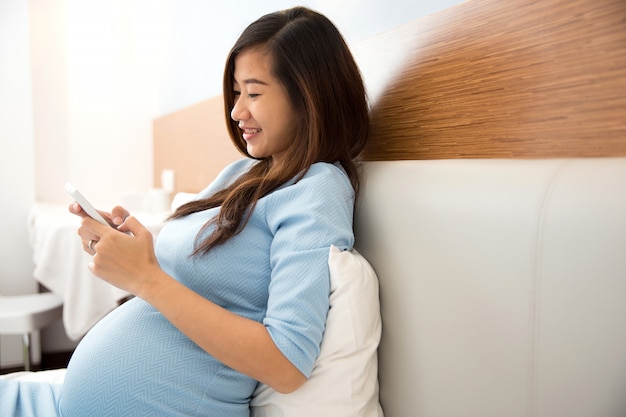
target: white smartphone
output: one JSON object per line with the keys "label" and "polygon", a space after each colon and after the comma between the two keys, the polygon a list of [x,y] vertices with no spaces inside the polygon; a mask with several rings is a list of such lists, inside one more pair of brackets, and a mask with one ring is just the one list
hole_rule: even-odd
{"label": "white smartphone", "polygon": [[111,226],[76,188],[69,183],[65,183],[65,187],[67,191],[90,217],[99,222],[107,226]]}

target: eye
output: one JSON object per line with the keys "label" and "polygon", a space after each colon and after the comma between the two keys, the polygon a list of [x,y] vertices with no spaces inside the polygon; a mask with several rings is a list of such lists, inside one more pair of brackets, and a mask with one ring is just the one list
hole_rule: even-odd
{"label": "eye", "polygon": [[249,92],[248,97],[252,99],[257,97],[261,95],[259,94],[250,93]]}

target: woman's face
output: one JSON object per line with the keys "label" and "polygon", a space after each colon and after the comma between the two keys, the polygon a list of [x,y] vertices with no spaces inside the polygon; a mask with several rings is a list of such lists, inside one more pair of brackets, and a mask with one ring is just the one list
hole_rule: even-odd
{"label": "woman's face", "polygon": [[234,81],[234,92],[235,100],[231,113],[231,118],[239,123],[239,127],[242,131],[242,136],[246,143],[248,153],[255,158],[266,158],[271,157],[274,162],[279,161],[284,156],[290,142],[294,140],[295,124],[297,119],[286,90],[273,76],[270,71],[271,61],[268,55],[257,49],[250,49],[242,52],[235,58]]}

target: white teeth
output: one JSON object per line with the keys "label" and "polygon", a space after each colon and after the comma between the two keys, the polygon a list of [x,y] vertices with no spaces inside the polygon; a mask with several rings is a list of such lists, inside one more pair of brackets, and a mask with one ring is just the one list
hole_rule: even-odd
{"label": "white teeth", "polygon": [[261,131],[261,129],[244,129],[244,132],[247,134],[252,134],[257,133]]}

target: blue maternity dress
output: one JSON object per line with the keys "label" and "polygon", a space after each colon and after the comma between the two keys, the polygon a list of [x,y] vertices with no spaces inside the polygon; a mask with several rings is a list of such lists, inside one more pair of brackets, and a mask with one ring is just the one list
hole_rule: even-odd
{"label": "blue maternity dress", "polygon": [[[156,253],[161,267],[169,274],[203,296],[237,314],[263,323],[280,350],[304,375],[309,375],[318,355],[328,309],[330,288],[328,265],[329,246],[350,249],[354,241],[352,226],[354,192],[345,171],[338,164],[316,163],[299,182],[291,181],[259,201],[245,229],[233,238],[204,255],[191,257],[196,236],[206,221],[217,213],[219,208],[197,213],[167,223],[159,234],[156,245]],[[150,305],[136,297],[107,315],[83,339],[72,356],[63,386],[0,380],[0,416],[53,416],[74,417],[97,416],[218,416],[241,417],[249,415],[249,401],[258,382],[219,362],[192,342]],[[245,159],[228,166],[200,196],[207,196],[226,185],[247,170],[256,161]]]}

